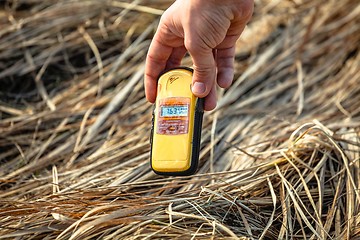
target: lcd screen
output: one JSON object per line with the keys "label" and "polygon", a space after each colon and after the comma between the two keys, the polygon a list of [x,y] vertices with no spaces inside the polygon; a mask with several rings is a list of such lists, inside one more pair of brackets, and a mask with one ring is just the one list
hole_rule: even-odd
{"label": "lcd screen", "polygon": [[163,117],[187,117],[188,115],[189,106],[187,105],[173,105],[171,106],[161,106],[161,112],[160,116]]}

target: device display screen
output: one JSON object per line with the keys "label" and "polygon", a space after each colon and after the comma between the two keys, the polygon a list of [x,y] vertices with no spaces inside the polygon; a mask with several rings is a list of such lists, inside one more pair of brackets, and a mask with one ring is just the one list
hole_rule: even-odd
{"label": "device display screen", "polygon": [[161,106],[161,112],[160,116],[163,117],[187,117],[188,115],[189,106],[187,105],[177,105],[179,106],[174,105],[172,106]]}

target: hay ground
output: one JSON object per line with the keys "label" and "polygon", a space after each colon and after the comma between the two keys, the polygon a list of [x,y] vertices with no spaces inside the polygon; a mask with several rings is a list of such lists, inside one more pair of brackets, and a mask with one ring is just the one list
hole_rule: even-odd
{"label": "hay ground", "polygon": [[[171,2],[162,0],[109,1],[91,0],[76,1],[68,0],[9,0],[0,2],[0,239],[296,239],[360,239],[360,40],[360,5],[358,0],[326,1],[289,0],[281,1],[257,0],[253,18],[237,45],[234,83],[228,90],[220,91],[218,108],[205,114],[199,172],[195,175],[187,177],[163,177],[153,174],[149,167],[149,137],[152,107],[144,98],[143,79],[144,61],[149,44],[161,14]],[[188,56],[182,64],[192,66]]]}

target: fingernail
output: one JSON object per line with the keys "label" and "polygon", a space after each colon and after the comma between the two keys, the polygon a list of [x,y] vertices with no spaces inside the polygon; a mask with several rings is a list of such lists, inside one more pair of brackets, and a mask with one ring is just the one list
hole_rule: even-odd
{"label": "fingernail", "polygon": [[199,94],[200,95],[204,93],[205,93],[206,89],[206,87],[204,83],[200,82],[195,82],[192,87],[192,91],[195,95]]}

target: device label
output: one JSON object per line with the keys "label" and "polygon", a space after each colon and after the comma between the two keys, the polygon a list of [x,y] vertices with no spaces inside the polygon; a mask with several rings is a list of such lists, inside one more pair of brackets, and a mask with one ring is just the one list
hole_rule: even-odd
{"label": "device label", "polygon": [[161,99],[159,103],[158,118],[157,134],[170,135],[174,135],[187,134],[189,129],[188,125],[189,125],[190,102],[190,98],[178,97],[171,97],[169,98]]}

